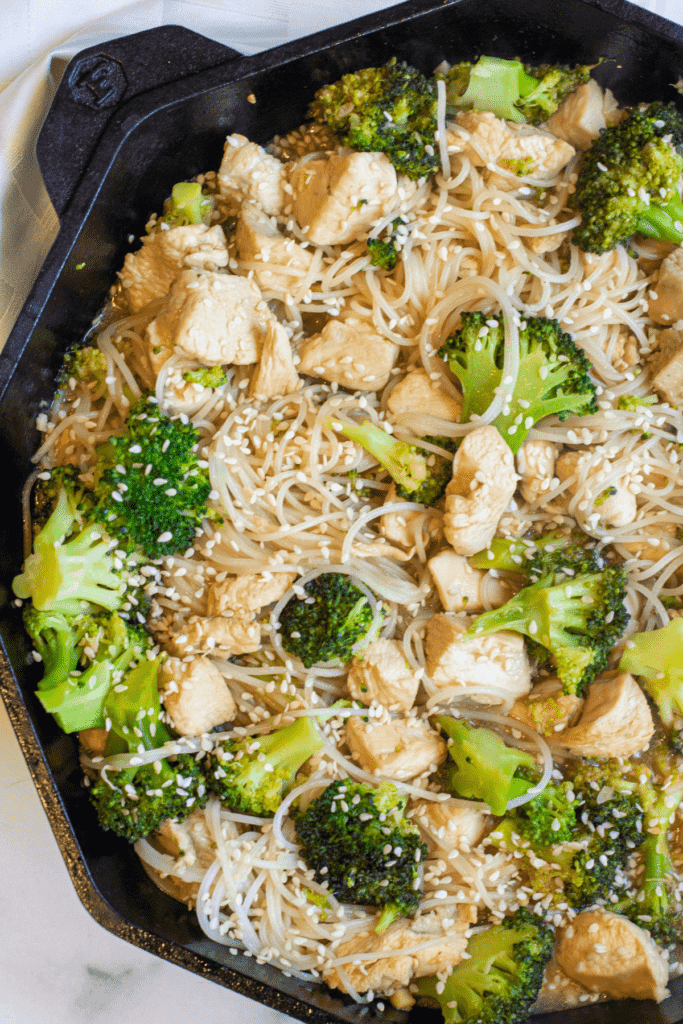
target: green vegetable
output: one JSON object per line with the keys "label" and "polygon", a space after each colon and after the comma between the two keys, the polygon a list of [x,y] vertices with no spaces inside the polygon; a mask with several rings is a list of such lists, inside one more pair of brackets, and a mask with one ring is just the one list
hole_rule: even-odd
{"label": "green vegetable", "polygon": [[204,222],[210,217],[213,207],[213,201],[212,197],[203,193],[201,185],[196,182],[180,182],[173,186],[170,200],[164,206],[164,215],[159,224],[164,223],[171,227],[187,226]]}
{"label": "green vegetable", "polygon": [[[527,317],[519,329],[519,345],[520,367],[514,390],[507,395],[503,410],[492,422],[515,454],[520,449],[532,427],[541,420],[553,414],[564,420],[569,414],[584,415],[598,412],[595,386],[589,377],[593,367],[582,350],[577,347],[570,336],[562,331],[558,321],[542,317]],[[438,351],[460,383],[463,391],[462,422],[468,422],[484,414],[503,385],[503,357],[505,330],[502,315],[490,315],[478,311],[462,313],[461,327]]]}
{"label": "green vegetable", "polygon": [[654,702],[671,740],[677,747],[681,742],[679,733],[683,711],[683,619],[674,618],[663,628],[636,634],[630,638],[619,665],[620,671],[629,672],[638,677],[639,682]]}
{"label": "green vegetable", "polygon": [[655,395],[650,395],[641,397],[630,395],[620,395],[616,406],[619,410],[632,411],[636,411],[639,407],[649,406],[657,403],[659,398]]}
{"label": "green vegetable", "polygon": [[469,564],[476,568],[507,571],[523,575],[533,582],[550,573],[571,576],[599,571],[606,565],[603,558],[590,538],[577,528],[572,531],[552,530],[528,540],[494,538],[489,547],[469,558]]}
{"label": "green vegetable", "polygon": [[199,384],[205,388],[216,388],[225,384],[228,379],[223,366],[214,366],[212,367],[203,367],[185,372],[182,377],[186,382]]}
{"label": "green vegetable", "polygon": [[300,854],[318,882],[329,887],[329,892],[342,902],[382,907],[375,930],[381,934],[396,917],[412,915],[418,907],[421,891],[415,885],[420,869],[420,861],[427,855],[427,848],[420,839],[418,827],[403,815],[408,800],[392,783],[382,783],[376,787],[345,779],[335,781],[310,803],[305,812],[294,812],[297,837],[302,846]]}
{"label": "green vegetable", "polygon": [[371,257],[371,264],[385,270],[390,271],[395,268],[398,258],[398,252],[396,246],[396,228],[404,223],[401,218],[396,218],[390,228],[387,228],[384,237],[369,238],[367,243],[367,247]]}
{"label": "green vegetable", "polygon": [[661,241],[679,244],[683,241],[683,206],[679,190],[679,180],[683,171],[683,159],[674,148],[683,142],[683,120],[674,107],[656,103],[645,108],[633,110],[619,123],[602,131],[581,160],[575,192],[568,199],[569,205],[583,218],[571,237],[574,243],[585,252],[600,253],[611,250],[618,244],[625,244],[636,231]]}

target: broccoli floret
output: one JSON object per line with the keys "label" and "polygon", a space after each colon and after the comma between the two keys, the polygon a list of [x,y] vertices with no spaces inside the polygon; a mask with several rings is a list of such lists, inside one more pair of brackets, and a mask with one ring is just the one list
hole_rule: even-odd
{"label": "broccoli floret", "polygon": [[62,489],[66,491],[71,505],[79,515],[87,517],[87,511],[93,504],[91,494],[80,478],[80,469],[74,465],[68,464],[47,470],[40,475],[33,489],[31,517],[35,535],[44,526],[55,507]]}
{"label": "broccoli floret", "polygon": [[630,618],[624,603],[626,592],[626,575],[622,567],[608,566],[600,571],[576,575],[553,585],[554,573],[549,573],[522,590],[501,607],[478,616],[462,637],[467,640],[481,637],[503,630],[511,630],[525,635],[534,645],[534,651],[540,648],[554,659],[557,673],[563,684],[564,692],[582,694],[588,684],[607,667],[611,649],[621,636]]}
{"label": "broccoli floret", "polygon": [[397,218],[386,231],[384,237],[369,238],[367,243],[367,247],[371,257],[371,264],[385,270],[390,271],[395,268],[398,258],[398,252],[396,246],[396,228],[404,223],[401,218]]}
{"label": "broccoli floret", "polygon": [[546,65],[537,67],[522,64],[519,60],[507,60],[483,55],[476,63],[463,62],[453,66],[443,76],[447,83],[447,105],[451,115],[462,109],[490,111],[500,118],[519,123],[539,124],[549,119],[556,111],[564,99],[580,86],[588,81],[594,65],[571,67]]}
{"label": "broccoli floret", "polygon": [[124,436],[115,436],[96,449],[93,492],[96,503],[90,516],[105,523],[108,532],[117,537],[120,545],[130,549],[139,546],[149,558],[159,558],[191,547],[205,518],[222,523],[221,517],[206,505],[211,489],[207,464],[201,461],[197,453],[199,434],[192,425],[163,415],[150,399],[142,399],[131,411]]}
{"label": "broccoli floret", "polygon": [[351,578],[341,573],[324,573],[305,584],[301,598],[294,596],[280,612],[279,624],[284,650],[301,660],[306,667],[337,658],[344,662],[349,661],[360,648],[377,637],[369,634],[373,616],[367,597],[360,591]]}
{"label": "broccoli floret", "polygon": [[[519,329],[520,368],[514,390],[506,398],[503,411],[492,421],[514,454],[522,446],[531,428],[540,420],[553,414],[564,420],[569,414],[584,415],[597,412],[596,388],[589,376],[593,368],[585,354],[561,328],[557,321],[543,317],[527,317]],[[460,383],[463,391],[462,422],[468,422],[484,414],[502,385],[504,340],[505,335],[503,315],[491,315],[478,311],[462,313],[461,327],[438,351]]]}
{"label": "broccoli floret", "polygon": [[121,607],[125,600],[128,581],[137,570],[137,562],[121,559],[115,551],[116,545],[97,522],[83,526],[81,515],[62,485],[53,512],[34,540],[33,551],[25,561],[23,572],[14,578],[12,585],[15,595],[23,600],[31,599],[35,608],[42,611],[50,610],[72,615],[103,608],[112,611]]}
{"label": "broccoli floret", "polygon": [[414,179],[433,175],[439,167],[439,159],[435,152],[437,97],[432,84],[417,70],[393,58],[386,65],[362,70],[345,76],[317,92],[309,110],[309,116],[319,123],[325,123],[329,129],[343,144],[356,150],[384,153],[399,171]]}
{"label": "broccoli floret", "polygon": [[516,573],[527,577],[532,583],[549,573],[571,576],[599,571],[604,568],[605,562],[595,545],[582,531],[576,530],[569,532],[554,530],[528,540],[495,538],[488,548],[470,557],[469,562],[473,567],[481,569],[494,569]]}
{"label": "broccoli floret", "polygon": [[46,650],[49,669],[43,677],[36,695],[45,709],[52,714],[63,731],[69,733],[91,728],[102,728],[105,723],[103,707],[111,686],[120,683],[131,666],[142,658],[152,644],[146,632],[128,624],[116,613],[93,616],[66,616],[51,612],[41,612],[28,605],[24,615],[25,627],[40,654]]}
{"label": "broccoli floret", "polygon": [[493,814],[503,815],[510,800],[523,794],[533,785],[519,770],[523,768],[534,770],[536,764],[532,755],[507,745],[497,733],[486,728],[476,728],[449,716],[442,715],[435,718],[435,724],[445,732],[449,740],[448,758],[439,771],[437,776],[442,788],[461,797],[478,799],[487,802]]}
{"label": "broccoli floret", "polygon": [[470,937],[467,947],[467,957],[457,964],[443,985],[437,977],[419,978],[416,985],[419,995],[438,1002],[446,1024],[525,1024],[542,985],[545,968],[552,954],[554,938],[551,930],[525,908],[521,908],[502,922]]}
{"label": "broccoli floret", "polygon": [[[100,825],[133,842],[158,829],[165,819],[183,820],[195,809],[205,806],[208,799],[205,777],[201,766],[192,755],[181,755],[175,758],[163,757],[142,765],[133,765],[120,771],[107,771],[107,778],[99,777],[88,791],[97,813]],[[157,680],[159,659],[142,661],[126,675],[125,689],[111,688],[104,705],[104,714],[111,726],[105,749],[105,759],[114,754],[155,750],[171,739],[171,734],[160,718],[160,702]]]}
{"label": "broccoli floret", "polygon": [[100,385],[104,384],[107,373],[107,366],[106,359],[101,350],[96,346],[80,346],[70,349],[66,354],[62,371],[60,375],[60,386],[64,386],[72,378],[80,383],[94,382]]}
{"label": "broccoli floret", "polygon": [[638,677],[639,682],[654,702],[671,741],[680,744],[680,731],[683,726],[683,619],[674,618],[663,628],[636,634],[630,638],[619,665],[620,671],[629,672]]}
{"label": "broccoli floret", "polygon": [[379,935],[396,917],[412,915],[418,907],[421,891],[414,886],[420,872],[420,861],[427,855],[427,848],[420,838],[418,827],[404,816],[407,799],[392,783],[382,783],[376,787],[343,779],[334,782],[302,812],[294,812],[297,837],[302,846],[300,854],[318,882],[329,887],[329,891],[342,902],[382,907],[375,930]]}
{"label": "broccoli floret", "polygon": [[[576,830],[576,804],[575,793],[570,782],[565,782],[557,784],[550,783],[538,794],[526,803],[520,805],[506,816],[514,823],[515,833],[542,847],[573,840]],[[516,775],[527,778],[532,785],[539,779],[532,773],[521,768]]]}
{"label": "broccoli floret", "polygon": [[[375,457],[395,482],[397,495],[401,498],[431,506],[442,497],[452,476],[452,460],[424,450],[417,445],[399,441],[380,427],[367,420],[359,425],[351,422],[342,422],[328,418],[324,424],[326,429],[340,431]],[[425,441],[452,450],[456,447],[454,440],[447,438],[425,437]]]}
{"label": "broccoli floret", "polygon": [[570,206],[581,214],[581,224],[574,230],[572,241],[585,252],[603,253],[628,240],[636,232],[662,241],[680,244],[683,240],[683,209],[678,184],[683,168],[683,160],[674,147],[683,141],[683,120],[673,106],[653,104],[646,108],[633,110],[619,123],[602,131],[581,160],[575,191],[568,201]]}
{"label": "broccoli floret", "polygon": [[212,367],[203,367],[185,372],[182,377],[186,382],[199,384],[205,388],[216,388],[225,384],[228,379],[223,366],[214,366]]}
{"label": "broccoli floret", "polygon": [[304,716],[287,726],[268,734],[226,742],[209,756],[206,768],[207,787],[216,794],[224,805],[231,810],[263,817],[274,815],[303,764],[324,746],[321,735],[310,717]]}
{"label": "broccoli floret", "polygon": [[196,182],[180,182],[173,186],[170,199],[166,201],[162,218],[156,222],[158,228],[164,223],[170,228],[208,222],[213,208],[213,200],[211,196],[203,193],[201,185]]}
{"label": "broccoli floret", "polygon": [[639,408],[645,406],[649,406],[657,403],[659,398],[655,395],[650,395],[641,397],[630,395],[621,395],[618,400],[617,405],[617,409],[625,411],[635,411]]}

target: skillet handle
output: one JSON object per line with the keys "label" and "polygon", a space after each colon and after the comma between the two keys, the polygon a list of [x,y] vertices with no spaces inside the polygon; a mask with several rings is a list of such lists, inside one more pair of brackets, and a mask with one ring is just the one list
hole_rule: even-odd
{"label": "skillet handle", "polygon": [[121,106],[140,94],[227,62],[241,56],[238,52],[183,27],[170,25],[126,36],[81,51],[68,64],[37,141],[36,152],[44,183],[57,214],[61,216],[69,203],[106,126],[115,119]]}

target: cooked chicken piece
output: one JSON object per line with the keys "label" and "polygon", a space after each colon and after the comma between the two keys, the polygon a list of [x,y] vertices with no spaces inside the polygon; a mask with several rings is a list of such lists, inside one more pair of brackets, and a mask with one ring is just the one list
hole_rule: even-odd
{"label": "cooked chicken piece", "polygon": [[451,798],[444,801],[426,801],[417,804],[412,815],[413,820],[424,830],[429,840],[448,853],[457,849],[466,853],[479,843],[490,819],[488,815],[480,810],[467,808],[458,800]]}
{"label": "cooked chicken piece", "polygon": [[[175,858],[177,871],[182,875],[186,868],[208,869],[215,859],[215,844],[209,832],[203,810],[193,811],[182,823],[172,819],[165,820],[157,831],[147,836],[147,840],[157,851]],[[199,890],[200,883],[196,881],[187,881],[174,875],[163,875],[142,860],[144,869],[162,890],[176,899],[187,904],[192,904]]]}
{"label": "cooked chicken piece", "polygon": [[[461,904],[453,921],[440,912],[425,914],[411,920],[402,919],[395,922],[380,936],[372,931],[359,933],[337,947],[335,955],[339,957],[376,952],[380,954],[389,950],[396,950],[396,956],[348,962],[343,969],[357,992],[373,991],[386,992],[395,987],[405,987],[413,977],[418,978],[443,972],[447,974],[460,961],[467,946],[466,932],[476,919],[476,908]],[[335,969],[323,973],[323,979],[330,988],[345,991],[344,985]],[[425,944],[431,939],[440,939],[435,944],[411,953],[417,947]]]}
{"label": "cooked chicken piece", "polygon": [[379,639],[369,644],[362,653],[353,659],[348,675],[347,682],[349,692],[353,698],[368,706],[374,700],[391,710],[402,711],[409,711],[413,706],[419,683],[406,661],[402,646],[398,641],[387,639]]}
{"label": "cooked chicken piece", "polygon": [[165,310],[149,324],[145,336],[149,346],[170,349],[175,345],[200,365],[211,366],[228,364],[247,365],[257,362],[266,328],[273,318],[256,285],[245,277],[214,273],[198,273],[187,270],[181,272],[171,289]]}
{"label": "cooked chicken piece", "polygon": [[437,732],[430,729],[428,725],[415,718],[396,718],[385,724],[376,724],[371,720],[366,722],[359,716],[350,716],[346,724],[346,740],[352,754],[365,771],[400,780],[408,780],[428,771],[433,772],[446,758],[446,744]]}
{"label": "cooked chicken piece", "polygon": [[602,89],[593,78],[586,83],[580,86],[565,99],[556,112],[547,122],[546,127],[553,134],[569,143],[576,149],[582,151],[588,149],[604,128],[615,123],[619,118],[618,105],[611,91]]}
{"label": "cooked chicken piece", "polygon": [[[433,514],[426,518],[422,512],[416,511],[406,511],[404,512],[390,512],[383,514],[380,518],[380,529],[384,537],[389,541],[404,548],[409,552],[414,552],[415,546],[415,526],[418,520],[424,521],[423,531],[427,532],[433,541],[442,535],[442,516]],[[392,484],[386,495],[384,504],[403,500],[397,494],[395,484]]]}
{"label": "cooked chicken piece", "polygon": [[178,658],[197,653],[206,654],[211,653],[225,657],[254,652],[260,648],[260,625],[250,616],[236,616],[231,617],[215,616],[209,617],[193,616],[185,627],[183,634],[176,636],[166,644],[166,649]]}
{"label": "cooked chicken piece", "polygon": [[398,201],[396,172],[388,158],[381,152],[348,152],[336,153],[325,159],[305,160],[295,165],[290,178],[294,191],[293,211],[295,218],[308,239],[316,245],[331,245],[353,241],[366,235],[375,222],[391,211]]}
{"label": "cooked chicken piece", "polygon": [[557,455],[557,447],[551,442],[540,440],[528,440],[523,443],[516,456],[516,466],[521,482],[521,491],[525,500],[530,503],[535,501],[551,488]]}
{"label": "cooked chicken piece", "polygon": [[298,367],[299,373],[306,374],[339,384],[350,391],[378,391],[387,384],[398,354],[398,347],[376,333],[369,324],[350,319],[342,321],[332,319],[325,324],[321,333],[305,340],[299,352],[300,360]]}
{"label": "cooked chicken piece", "polygon": [[296,289],[309,269],[313,258],[311,251],[304,248],[293,239],[288,238],[279,231],[276,223],[253,204],[245,203],[241,209],[236,229],[235,238],[238,255],[243,261],[263,263],[254,269],[254,277],[261,288],[265,290],[275,289],[282,292],[290,292]]}
{"label": "cooked chicken piece", "polygon": [[493,538],[501,517],[513,496],[518,478],[514,468],[514,459],[511,451],[495,427],[488,425],[473,429],[465,436],[454,458],[452,478],[446,490],[444,525],[445,536],[457,554],[470,556],[487,547]]}
{"label": "cooked chicken piece", "polygon": [[497,606],[504,603],[510,595],[503,580],[493,578],[486,572],[473,568],[464,556],[456,554],[450,549],[446,548],[430,559],[428,565],[436,586],[443,609],[448,612],[457,612],[468,611],[479,612],[485,609],[482,594],[482,585],[484,585],[491,606]]}
{"label": "cooked chicken piece", "polygon": [[[598,513],[601,522],[615,527],[630,524],[635,518],[637,510],[636,496],[627,488],[628,481],[620,480],[606,487],[602,482],[603,471],[594,465],[595,457],[593,452],[570,451],[560,456],[555,465],[555,473],[561,483],[575,476],[565,493],[573,496],[580,492],[584,500],[595,503],[591,509],[591,513]],[[562,501],[563,494],[558,500]]]}
{"label": "cooked chicken piece", "polygon": [[683,332],[670,328],[660,332],[658,338],[658,346],[649,359],[650,371],[652,375],[651,384],[652,388],[657,391],[663,400],[674,406],[679,406],[683,401]]}
{"label": "cooked chicken piece", "polygon": [[354,543],[351,547],[351,555],[363,558],[371,558],[388,557],[396,559],[399,561],[408,561],[412,557],[410,553],[400,548],[393,545],[387,544],[382,541],[377,541],[369,543],[360,542]]}
{"label": "cooked chicken piece", "polygon": [[601,678],[589,686],[584,707],[578,722],[561,735],[560,740],[563,746],[581,756],[602,758],[629,757],[645,749],[654,735],[655,727],[646,697],[635,679],[629,673],[622,673],[613,678]]}
{"label": "cooked chicken piece", "polygon": [[[437,687],[461,686],[465,688],[476,686],[487,686],[496,687],[504,691],[511,697],[522,697],[531,690],[531,671],[523,636],[509,631],[502,631],[486,636],[464,641],[460,638],[473,620],[466,617],[445,613],[434,615],[427,624],[425,647],[427,673]],[[502,698],[498,700],[478,697],[478,701],[484,703],[502,703]]]}
{"label": "cooked chicken piece", "polygon": [[562,932],[556,941],[555,952],[558,965],[567,976],[591,991],[600,993],[614,999],[632,998],[637,999],[650,999],[660,1002],[670,994],[666,988],[669,974],[668,961],[663,959],[657,946],[648,933],[625,917],[599,909],[581,912]]}
{"label": "cooked chicken piece", "polygon": [[216,667],[208,658],[200,656],[187,663],[171,656],[161,667],[162,700],[174,727],[180,735],[198,736],[225,722],[231,721],[235,714],[235,703],[224,679]]}
{"label": "cooked chicken piece", "polygon": [[565,240],[566,233],[558,230],[557,232],[533,236],[527,236],[522,239],[527,247],[534,253],[543,255],[543,254],[556,251],[562,244]]}
{"label": "cooked chicken piece", "polygon": [[92,757],[96,756],[100,756],[104,754],[106,741],[108,734],[108,730],[101,728],[90,728],[78,731],[78,737],[83,746]]}
{"label": "cooked chicken piece", "polygon": [[607,340],[603,345],[603,350],[614,368],[620,372],[625,372],[631,367],[638,363],[640,357],[637,339],[627,332],[621,332],[614,341]]}
{"label": "cooked chicken piece", "polygon": [[260,357],[252,376],[247,393],[250,398],[263,399],[291,394],[299,386],[299,377],[294,365],[291,344],[285,328],[277,321],[273,319],[267,324]]}
{"label": "cooked chicken piece", "polygon": [[247,616],[279,600],[285,594],[296,578],[296,574],[279,572],[266,576],[259,574],[248,574],[230,578],[219,584],[212,584],[208,592],[207,603],[207,611],[210,616],[230,613]]}
{"label": "cooked chicken piece", "polygon": [[459,422],[462,408],[461,400],[442,389],[437,381],[433,381],[424,369],[411,371],[393,388],[387,402],[388,410],[395,416],[405,413],[424,413],[453,422]]}
{"label": "cooked chicken piece", "polygon": [[563,694],[561,680],[550,676],[534,686],[526,698],[516,702],[509,711],[509,715],[533,728],[542,735],[552,736],[565,730],[576,721],[584,705],[584,700],[575,694]]}
{"label": "cooked chicken piece", "polygon": [[650,317],[656,322],[669,326],[683,318],[683,246],[677,246],[661,263],[658,279],[652,290],[656,296],[649,299],[648,312]]}
{"label": "cooked chicken piece", "polygon": [[677,527],[673,522],[665,521],[658,524],[651,525],[636,532],[636,540],[629,542],[620,542],[630,553],[640,559],[656,562],[673,548],[680,545],[671,542],[676,539]]}
{"label": "cooked chicken piece", "polygon": [[231,134],[226,140],[223,158],[218,173],[218,179],[221,196],[231,201],[235,212],[245,199],[257,204],[269,215],[276,215],[282,212],[285,202],[286,169],[284,164],[255,143],[248,141],[243,135]]}
{"label": "cooked chicken piece", "polygon": [[[575,154],[574,148],[563,140],[544,130],[524,124],[518,125],[498,119],[493,113],[482,111],[461,111],[456,116],[456,122],[471,135],[467,141],[457,132],[448,134],[448,144],[459,147],[468,157],[474,166],[483,167],[494,164],[525,177],[543,179],[551,177],[564,167]],[[514,180],[495,172],[495,185],[507,189],[516,187]]]}
{"label": "cooked chicken piece", "polygon": [[219,226],[208,228],[202,224],[161,230],[142,238],[142,247],[134,253],[127,253],[123,268],[119,273],[123,293],[132,313],[136,313],[150,302],[167,294],[173,282],[184,268],[213,270],[227,265],[229,257],[224,233]]}

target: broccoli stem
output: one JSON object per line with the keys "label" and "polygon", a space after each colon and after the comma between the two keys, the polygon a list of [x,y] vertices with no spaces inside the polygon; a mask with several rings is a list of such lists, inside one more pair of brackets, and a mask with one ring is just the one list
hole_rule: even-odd
{"label": "broccoli stem", "polygon": [[[407,490],[413,490],[429,476],[426,455],[416,453],[412,445],[397,440],[380,427],[367,420],[360,425],[350,422],[341,423],[341,429],[344,435],[357,443],[377,459],[385,470],[390,473],[395,482]],[[327,421],[324,426],[328,426],[333,430],[333,421]]]}
{"label": "broccoli stem", "polygon": [[672,199],[663,207],[652,203],[640,213],[635,230],[644,235],[659,241],[680,244],[683,240],[683,203],[680,196],[677,192]]}

